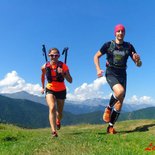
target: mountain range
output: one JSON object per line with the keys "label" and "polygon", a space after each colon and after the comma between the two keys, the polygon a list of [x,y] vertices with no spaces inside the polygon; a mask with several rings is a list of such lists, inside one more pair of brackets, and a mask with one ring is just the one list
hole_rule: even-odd
{"label": "mountain range", "polygon": [[[106,106],[107,106],[109,101],[108,99],[95,98],[93,99],[89,99],[82,101],[74,101],[66,100],[65,102],[64,111],[66,111],[75,114],[82,114],[94,112],[99,111],[103,111]],[[24,91],[19,92],[10,94],[1,94],[1,95],[12,98],[17,99],[24,99],[28,100],[45,105],[47,105],[46,103],[45,96],[39,96],[30,94]],[[149,107],[153,107],[152,106],[151,104],[129,104],[123,103],[122,112],[130,112],[138,110]]]}
{"label": "mountain range", "polygon": [[[38,128],[49,127],[48,112],[48,108],[45,104],[32,101],[31,102],[32,98],[38,100],[38,97],[36,96],[31,95],[24,92],[21,92],[16,96],[21,99],[14,98],[16,97],[10,94],[0,95],[0,123],[6,123],[13,124],[27,128]],[[63,113],[64,118],[63,116],[62,124],[65,125],[72,125],[84,123],[91,124],[103,124],[102,116],[103,112],[103,107],[104,107],[106,103],[102,104],[104,105],[95,104],[95,101],[98,102],[102,100],[98,99],[92,99],[94,100],[87,100],[84,105],[84,102],[80,102],[78,105],[74,103],[71,103],[71,101],[67,102],[65,106],[67,105],[69,110],[67,112],[66,108]],[[144,108],[134,111],[130,111],[126,112],[122,111],[122,113],[121,113],[118,121],[126,120],[139,119],[155,119],[155,107],[146,107],[148,108]],[[24,98],[26,94],[28,96],[26,97],[31,97],[31,100],[30,100],[21,98],[24,96]],[[84,110],[82,111],[78,112],[75,110]],[[90,101],[92,102],[92,105],[90,105]],[[6,97],[10,95],[12,97]],[[73,105],[69,108],[69,105]],[[76,113],[73,113],[73,111],[76,111]],[[19,94],[22,94],[21,97]],[[86,109],[84,108],[89,108],[90,109]],[[42,99],[46,100],[44,98],[44,97]]]}

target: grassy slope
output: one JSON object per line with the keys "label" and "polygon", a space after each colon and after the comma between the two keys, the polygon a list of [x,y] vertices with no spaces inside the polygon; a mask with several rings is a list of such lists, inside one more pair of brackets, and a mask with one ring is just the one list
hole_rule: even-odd
{"label": "grassy slope", "polygon": [[86,124],[74,126],[68,126],[62,127],[59,133],[59,137],[54,139],[50,138],[50,128],[40,129],[22,129],[14,126],[8,125],[0,124],[0,155],[20,155],[24,154],[29,155],[57,155],[61,154],[66,155],[122,155],[142,155],[148,154],[150,155],[155,154],[155,150],[145,151],[145,148],[149,147],[151,143],[155,146],[155,120],[136,120],[132,121],[117,122],[116,129],[119,133],[115,135],[106,135],[106,129],[107,125],[86,125]]}

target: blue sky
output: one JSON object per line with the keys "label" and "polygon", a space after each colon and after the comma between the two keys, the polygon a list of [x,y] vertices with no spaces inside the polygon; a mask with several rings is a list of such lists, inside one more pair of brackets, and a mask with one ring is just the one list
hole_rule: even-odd
{"label": "blue sky", "polygon": [[[105,80],[105,77],[97,79],[93,58],[94,54],[98,51],[104,42],[114,39],[114,26],[119,23],[122,23],[126,28],[126,33],[125,40],[133,44],[136,50],[140,55],[144,65],[140,68],[137,68],[129,57],[128,64],[128,81],[126,101],[131,102],[151,102],[155,104],[154,87],[155,72],[154,53],[154,47],[155,33],[154,29],[155,25],[154,17],[155,13],[155,1],[153,0],[146,1],[136,0],[110,0],[54,0],[0,0],[0,17],[1,21],[0,36],[1,44],[0,49],[1,53],[0,70],[0,92],[3,93],[24,90],[34,94],[38,94],[40,87],[40,75],[41,73],[40,68],[43,63],[44,65],[45,60],[42,54],[42,44],[45,44],[47,49],[57,47],[61,52],[64,47],[69,47],[69,51],[68,55],[67,64],[70,68],[70,72],[73,78],[73,83],[71,84],[66,83],[68,90],[68,98],[73,99],[85,99],[95,97],[101,97],[108,98],[111,92],[109,87]],[[101,58],[101,65],[103,70],[105,70],[105,56]],[[64,61],[64,56],[61,56],[60,60]]]}

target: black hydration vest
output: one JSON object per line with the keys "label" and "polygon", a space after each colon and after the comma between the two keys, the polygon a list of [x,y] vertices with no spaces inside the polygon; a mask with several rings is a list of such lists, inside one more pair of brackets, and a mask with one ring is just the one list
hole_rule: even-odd
{"label": "black hydration vest", "polygon": [[107,61],[106,65],[107,67],[111,67],[123,69],[126,69],[127,65],[126,67],[127,60],[130,52],[131,47],[130,43],[126,42],[123,43],[125,44],[118,49],[116,49],[116,45],[115,41],[112,40],[109,47],[107,51],[108,51],[107,56]]}
{"label": "black hydration vest", "polygon": [[51,66],[50,62],[47,62],[45,66],[46,73],[46,77],[49,84],[50,83],[53,81],[62,82],[64,81],[64,78],[61,73],[58,73],[57,70],[58,67],[62,68],[63,62],[59,61],[58,60],[57,66],[56,70],[55,68],[56,76],[52,76],[52,70],[53,70]]}

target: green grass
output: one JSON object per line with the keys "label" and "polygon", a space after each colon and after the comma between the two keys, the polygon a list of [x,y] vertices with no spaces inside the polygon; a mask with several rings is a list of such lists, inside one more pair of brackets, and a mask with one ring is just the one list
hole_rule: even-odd
{"label": "green grass", "polygon": [[[116,123],[115,127],[119,134],[114,135],[110,135],[106,134],[106,129],[107,125],[91,125],[85,124],[74,126],[68,126],[62,127],[58,133],[60,137],[51,139],[50,128],[40,129],[23,129],[12,125],[8,125],[0,124],[0,155],[147,155],[151,155],[155,154],[155,149],[152,147],[155,146],[155,120],[136,120],[132,121],[128,121],[120,122]],[[153,149],[154,150],[147,151],[144,149],[147,148]],[[152,146],[148,147],[150,146],[152,142]]]}

